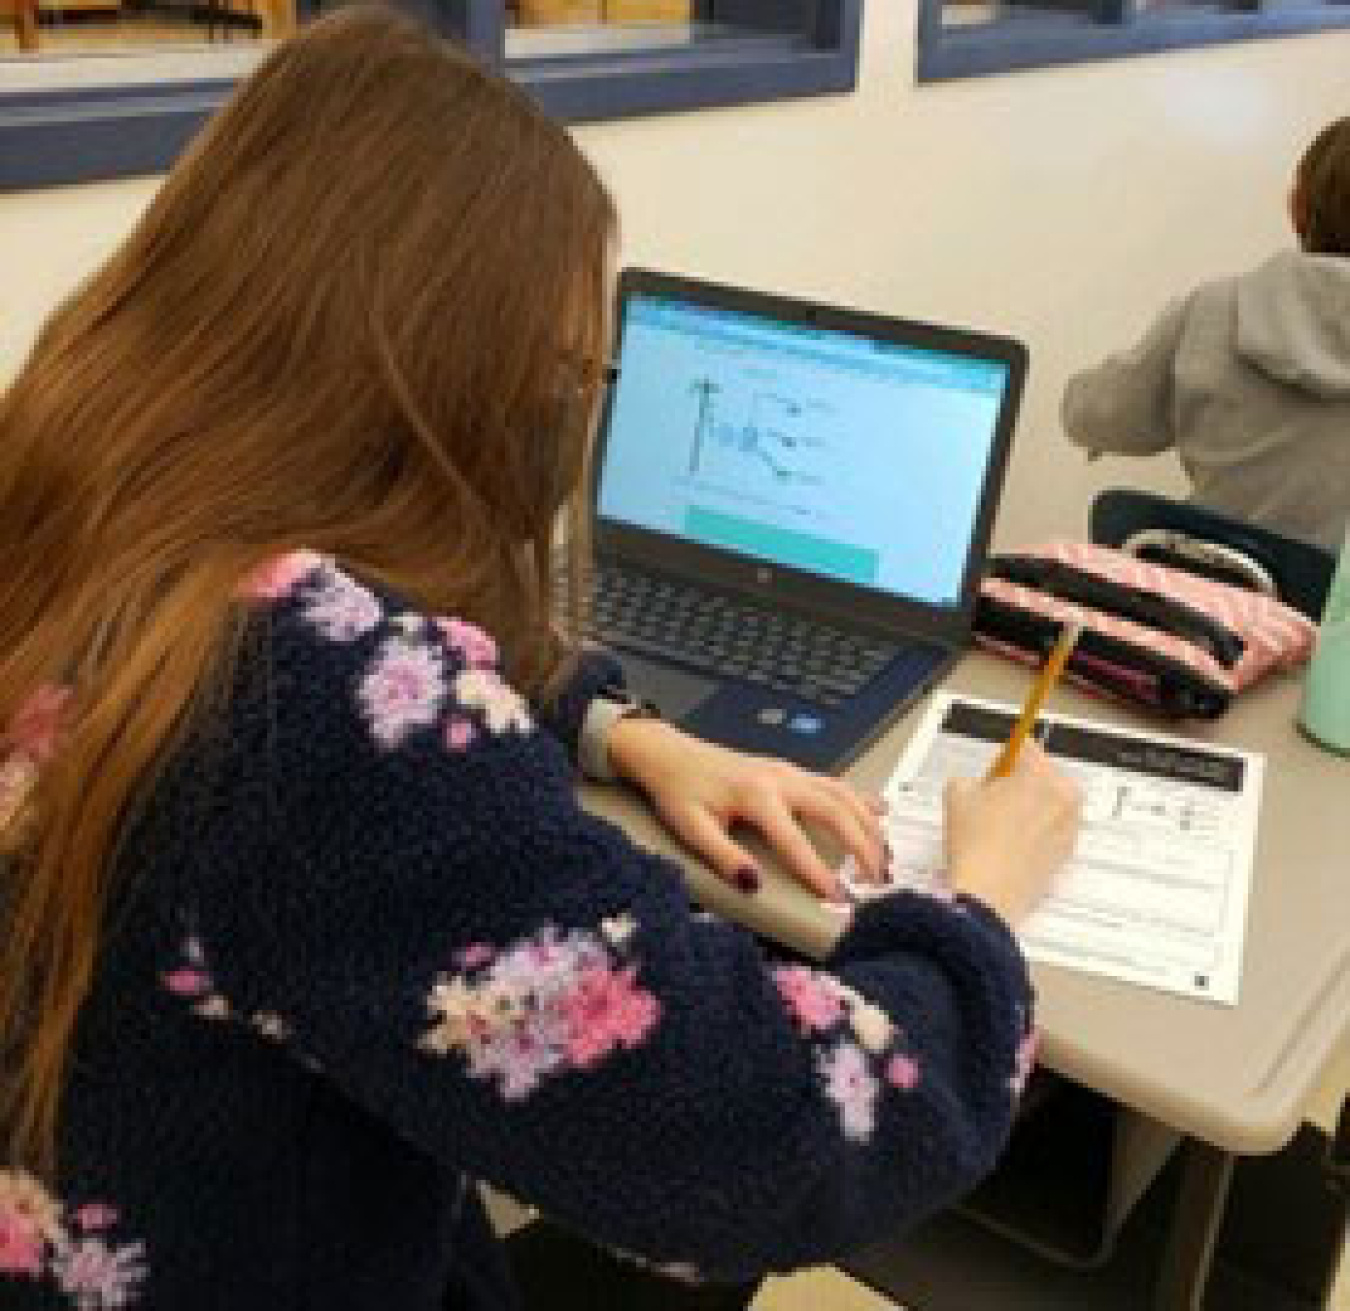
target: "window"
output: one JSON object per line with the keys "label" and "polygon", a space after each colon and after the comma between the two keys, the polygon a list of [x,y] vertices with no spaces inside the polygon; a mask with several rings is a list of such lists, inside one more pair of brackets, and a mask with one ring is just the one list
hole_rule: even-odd
{"label": "window", "polygon": [[1350,27],[1350,0],[920,0],[918,77],[921,82],[1158,51],[1219,42]]}
{"label": "window", "polygon": [[[273,40],[281,39],[332,0],[0,0],[0,191],[161,171]],[[852,90],[855,84],[862,0],[400,0],[438,30],[460,37],[483,58],[520,81],[551,113],[576,121]]]}
{"label": "window", "polygon": [[855,84],[861,0],[513,0],[508,7],[503,53],[508,67],[551,110],[572,121],[638,113],[750,102],[800,95],[851,90]]}

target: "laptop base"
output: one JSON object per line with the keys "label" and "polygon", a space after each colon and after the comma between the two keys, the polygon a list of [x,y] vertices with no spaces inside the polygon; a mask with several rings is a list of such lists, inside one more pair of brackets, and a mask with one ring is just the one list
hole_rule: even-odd
{"label": "laptop base", "polygon": [[957,653],[932,645],[918,643],[902,648],[898,656],[856,696],[834,709],[818,705],[792,694],[723,678],[715,672],[704,673],[665,663],[659,664],[616,648],[612,651],[623,667],[630,691],[656,705],[667,718],[695,736],[749,753],[774,756],[820,772],[841,772],[953,666]]}

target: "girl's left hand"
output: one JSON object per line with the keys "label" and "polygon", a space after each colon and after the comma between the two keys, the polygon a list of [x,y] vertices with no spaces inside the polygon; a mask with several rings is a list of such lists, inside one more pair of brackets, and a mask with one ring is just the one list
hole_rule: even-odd
{"label": "girl's left hand", "polygon": [[815,774],[778,760],[741,754],[682,733],[663,721],[634,717],[616,722],[607,745],[614,773],[640,788],[667,827],[713,867],[720,876],[744,892],[754,892],[762,879],[755,859],[729,834],[733,824],[746,823],[759,831],[786,866],[805,885],[832,902],[845,900],[836,873],[822,860],[803,828],[804,821],[832,834],[867,877],[880,880],[887,862],[877,806],[841,780]]}

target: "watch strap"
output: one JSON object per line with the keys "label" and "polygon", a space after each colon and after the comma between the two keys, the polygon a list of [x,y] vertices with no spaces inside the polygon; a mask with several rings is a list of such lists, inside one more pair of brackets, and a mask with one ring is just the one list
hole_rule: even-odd
{"label": "watch strap", "polygon": [[593,698],[584,715],[578,743],[578,760],[582,773],[589,779],[599,782],[613,782],[616,778],[609,756],[608,745],[614,725],[624,719],[632,717],[659,718],[659,712],[651,703],[639,700],[621,692],[608,691]]}

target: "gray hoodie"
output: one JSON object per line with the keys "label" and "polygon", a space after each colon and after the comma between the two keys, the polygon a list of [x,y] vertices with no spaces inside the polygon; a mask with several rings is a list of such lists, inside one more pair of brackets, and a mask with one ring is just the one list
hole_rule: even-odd
{"label": "gray hoodie", "polygon": [[1067,386],[1061,412],[1070,440],[1095,452],[1149,455],[1175,446],[1193,485],[1195,503],[1339,551],[1350,519],[1350,259],[1286,251],[1247,275],[1207,283],[1167,309],[1137,346],[1073,377]]}

